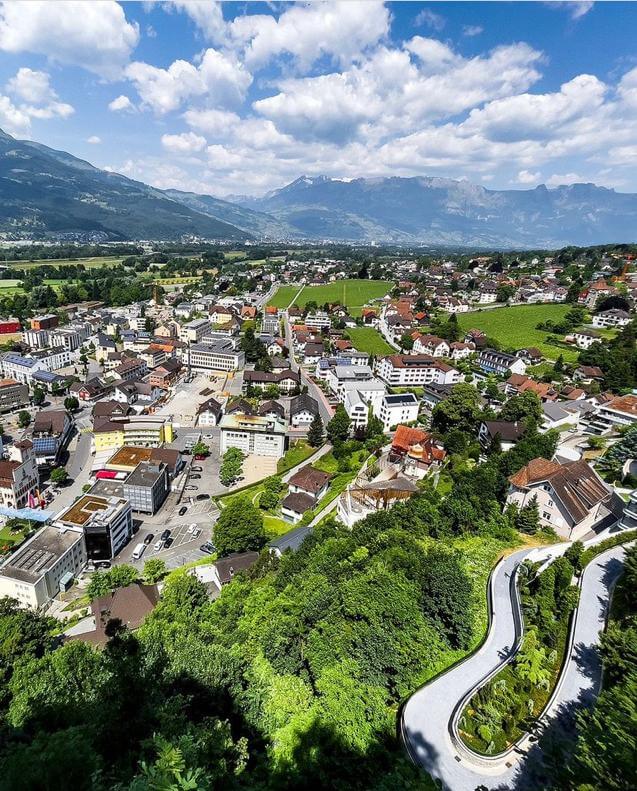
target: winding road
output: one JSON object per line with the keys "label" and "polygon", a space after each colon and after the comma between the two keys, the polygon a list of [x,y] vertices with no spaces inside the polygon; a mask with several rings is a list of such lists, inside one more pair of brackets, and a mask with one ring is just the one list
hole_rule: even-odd
{"label": "winding road", "polygon": [[[525,559],[540,561],[562,553],[567,544],[547,548],[518,551],[498,563],[490,579],[491,622],[486,640],[474,654],[421,688],[409,699],[402,709],[400,725],[403,741],[411,758],[449,791],[474,791],[479,786],[490,789],[512,789],[526,787],[523,778],[526,753],[534,749],[535,737],[525,737],[517,748],[495,758],[481,758],[467,749],[454,734],[454,723],[470,696],[515,653],[520,635],[518,602],[515,587],[515,569]],[[605,624],[612,588],[621,572],[624,547],[618,546],[601,553],[585,569],[581,579],[580,603],[577,611],[567,661],[553,696],[542,719],[543,727],[579,706],[590,704],[597,694],[601,683],[601,661],[596,647]]]}

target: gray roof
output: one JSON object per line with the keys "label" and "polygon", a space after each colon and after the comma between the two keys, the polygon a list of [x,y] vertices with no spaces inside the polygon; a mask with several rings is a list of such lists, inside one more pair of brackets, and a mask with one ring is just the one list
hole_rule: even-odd
{"label": "gray roof", "polygon": [[305,539],[309,535],[313,532],[313,528],[309,526],[300,526],[270,541],[268,545],[271,549],[276,549],[281,553],[289,549],[294,552],[298,550]]}

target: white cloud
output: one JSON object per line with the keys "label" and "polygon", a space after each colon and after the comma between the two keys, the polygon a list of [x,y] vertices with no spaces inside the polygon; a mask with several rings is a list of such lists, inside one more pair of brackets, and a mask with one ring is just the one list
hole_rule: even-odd
{"label": "white cloud", "polygon": [[0,127],[9,134],[20,136],[29,135],[31,124],[30,116],[14,105],[9,97],[0,94]]}
{"label": "white cloud", "polygon": [[186,153],[198,152],[204,149],[207,142],[204,137],[189,132],[180,134],[166,134],[162,136],[161,140],[163,147],[170,151],[181,154]]}
{"label": "white cloud", "polygon": [[[30,119],[35,118],[45,120],[56,117],[65,119],[74,113],[74,109],[70,104],[59,101],[59,97],[50,83],[50,75],[45,72],[23,67],[7,83],[7,91],[22,102],[14,110],[19,110],[19,116],[10,110],[11,102],[5,103],[4,111],[14,118],[13,124],[17,123],[22,132],[29,133]],[[28,119],[28,123],[23,122],[24,118]]]}
{"label": "white cloud", "polygon": [[480,35],[484,30],[482,26],[476,25],[464,25],[462,31],[463,35],[467,37],[474,37]]}
{"label": "white cloud", "polygon": [[593,0],[553,0],[545,4],[554,8],[567,10],[571,18],[575,20],[584,16],[593,8],[594,4]]}
{"label": "white cloud", "polygon": [[565,185],[570,185],[576,183],[582,183],[587,181],[586,178],[576,173],[571,172],[563,174],[552,174],[546,181],[547,186],[554,187]]}
{"label": "white cloud", "polygon": [[139,30],[137,24],[128,22],[121,6],[112,0],[90,3],[73,0],[62,3],[35,0],[27,3],[3,2],[0,6],[0,50],[11,53],[30,52],[46,56],[50,61],[81,66],[105,78],[113,79],[118,77],[139,39]]}
{"label": "white cloud", "polygon": [[213,106],[233,106],[241,103],[252,81],[252,76],[234,56],[211,49],[206,49],[198,66],[183,60],[176,60],[166,70],[141,62],[134,62],[127,67],[126,75],[134,84],[144,104],[158,114],[163,114],[178,109],[184,101],[192,97],[204,97]]}
{"label": "white cloud", "polygon": [[425,8],[418,13],[414,20],[414,26],[421,26],[425,25],[438,32],[444,29],[446,21],[442,16],[432,11],[431,9]]}
{"label": "white cloud", "polygon": [[197,0],[197,3],[190,0],[172,0],[172,2],[163,5],[166,10],[173,8],[178,11],[185,13],[191,18],[207,39],[216,43],[223,43],[226,33],[226,25],[223,19],[221,3],[210,0]]}
{"label": "white cloud", "polygon": [[529,184],[538,183],[542,175],[538,172],[533,173],[527,170],[523,170],[518,173],[517,177],[517,181],[522,184]]}
{"label": "white cloud", "polygon": [[125,95],[121,95],[112,100],[108,105],[108,109],[113,112],[126,111],[130,111],[134,109],[133,105],[129,98]]}
{"label": "white cloud", "polygon": [[88,144],[95,145],[101,144],[102,140],[99,136],[95,135],[91,135],[93,136],[88,137],[86,141]]}

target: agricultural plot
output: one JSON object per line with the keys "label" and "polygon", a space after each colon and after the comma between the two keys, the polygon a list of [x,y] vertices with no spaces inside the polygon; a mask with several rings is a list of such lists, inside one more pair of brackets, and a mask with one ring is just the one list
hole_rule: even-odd
{"label": "agricultural plot", "polygon": [[98,257],[71,259],[43,259],[31,261],[17,261],[13,260],[4,262],[8,267],[27,270],[43,266],[72,265],[77,265],[81,264],[87,268],[113,267],[121,263],[125,258],[121,256],[105,256]]}
{"label": "agricultural plot", "polygon": [[578,350],[548,343],[547,338],[561,339],[545,331],[535,329],[538,323],[549,320],[559,322],[572,307],[567,304],[550,304],[546,305],[521,305],[466,313],[457,315],[459,327],[464,331],[474,328],[483,330],[488,336],[500,342],[503,348],[513,348],[518,349],[531,346],[539,349],[547,358],[555,360],[561,353],[565,361],[571,362],[577,360]]}
{"label": "agricultural plot", "polygon": [[384,339],[377,330],[370,327],[359,327],[355,328],[348,328],[347,333],[353,345],[358,351],[377,356],[382,356],[391,354],[395,351]]}
{"label": "agricultural plot", "polygon": [[282,308],[288,307],[292,300],[302,308],[307,302],[314,301],[319,305],[326,303],[339,303],[346,306],[352,316],[360,315],[363,306],[371,300],[385,296],[392,289],[392,283],[388,281],[351,279],[347,280],[341,280],[318,286],[305,286],[295,300],[295,296],[301,287],[289,286],[281,286],[269,304]]}

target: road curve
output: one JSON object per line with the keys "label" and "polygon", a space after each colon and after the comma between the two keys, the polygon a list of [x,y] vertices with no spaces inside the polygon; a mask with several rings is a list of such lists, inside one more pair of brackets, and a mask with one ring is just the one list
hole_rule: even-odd
{"label": "road curve", "polygon": [[[535,561],[563,552],[564,544],[551,548],[516,552],[500,562],[493,571],[490,582],[491,622],[487,638],[478,651],[416,692],[402,708],[400,725],[403,741],[412,759],[449,791],[474,791],[479,785],[488,788],[515,788],[526,749],[532,747],[528,739],[521,746],[521,750],[508,753],[502,758],[483,761],[456,743],[452,735],[451,724],[459,704],[476,689],[516,651],[516,640],[520,633],[516,625],[517,607],[514,586],[515,569],[526,557]],[[593,700],[600,686],[601,664],[596,646],[605,623],[612,587],[621,571],[624,548],[619,546],[602,553],[586,567],[581,580],[580,604],[576,615],[568,659],[553,697],[543,718],[543,722],[576,704]]]}

